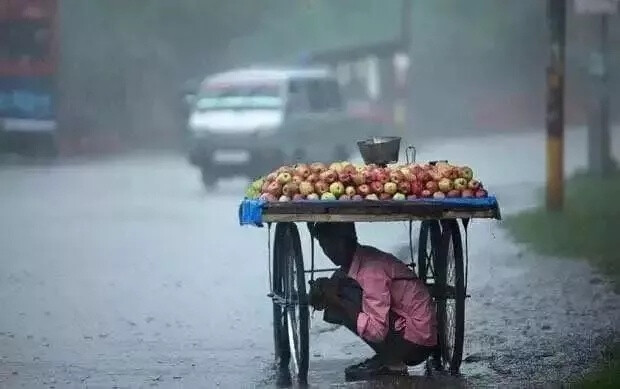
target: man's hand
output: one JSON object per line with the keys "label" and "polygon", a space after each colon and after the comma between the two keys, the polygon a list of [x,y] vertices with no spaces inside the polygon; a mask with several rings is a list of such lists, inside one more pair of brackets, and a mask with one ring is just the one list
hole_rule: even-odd
{"label": "man's hand", "polygon": [[315,310],[322,310],[326,308],[330,305],[338,305],[339,300],[338,291],[338,280],[329,278],[318,278],[310,283],[309,303]]}
{"label": "man's hand", "polygon": [[327,279],[321,286],[322,291],[325,299],[328,305],[333,305],[340,306],[340,299],[338,293],[338,279]]}

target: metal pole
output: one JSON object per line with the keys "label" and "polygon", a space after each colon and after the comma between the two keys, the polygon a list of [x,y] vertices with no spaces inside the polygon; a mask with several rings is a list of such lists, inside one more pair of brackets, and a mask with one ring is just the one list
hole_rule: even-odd
{"label": "metal pole", "polygon": [[549,0],[548,7],[548,22],[550,34],[550,62],[547,72],[547,93],[546,116],[547,144],[547,194],[546,199],[547,209],[553,211],[559,211],[563,209],[564,195],[564,87],[566,20],[566,0]]}
{"label": "metal pole", "polygon": [[604,14],[596,17],[597,20],[596,27],[598,31],[595,35],[597,42],[596,44],[597,50],[591,54],[589,70],[589,74],[591,81],[591,88],[590,103],[588,117],[588,160],[590,173],[600,177],[607,175],[611,169],[609,121],[609,101],[608,68],[608,53],[609,49],[608,40],[608,15]]}

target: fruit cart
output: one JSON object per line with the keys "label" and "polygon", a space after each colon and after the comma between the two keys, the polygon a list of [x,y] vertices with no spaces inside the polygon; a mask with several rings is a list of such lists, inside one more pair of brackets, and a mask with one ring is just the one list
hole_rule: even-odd
{"label": "fruit cart", "polygon": [[[303,383],[307,381],[309,357],[309,309],[306,283],[308,278],[312,281],[316,273],[329,272],[337,269],[316,269],[314,259],[315,249],[314,240],[310,238],[311,251],[310,266],[306,268],[302,253],[299,231],[296,222],[408,222],[409,230],[410,265],[427,285],[436,303],[438,323],[438,350],[429,361],[428,366],[437,369],[445,369],[454,374],[458,374],[463,352],[465,301],[467,294],[467,271],[468,267],[467,228],[471,219],[500,219],[500,211],[496,198],[491,196],[483,198],[457,198],[408,200],[316,201],[266,202],[262,200],[244,200],[239,207],[239,217],[241,225],[269,226],[269,296],[273,303],[273,332],[276,360],[282,369],[291,369],[297,380]],[[413,236],[413,222],[421,222],[418,236]],[[417,253],[414,253],[414,242],[417,238]],[[272,236],[271,228],[275,223],[275,231]]]}

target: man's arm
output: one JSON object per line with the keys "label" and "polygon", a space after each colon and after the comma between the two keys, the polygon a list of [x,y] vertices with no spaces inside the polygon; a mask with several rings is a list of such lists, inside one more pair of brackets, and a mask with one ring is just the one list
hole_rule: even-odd
{"label": "man's arm", "polygon": [[371,342],[379,342],[383,341],[389,329],[389,317],[390,301],[389,284],[390,280],[388,276],[380,270],[365,276],[362,298],[362,311],[360,312],[358,307],[346,300],[340,299],[337,292],[337,286],[336,282],[330,282],[325,291],[325,298],[328,304],[340,308],[351,321],[356,323],[357,331],[358,335]]}

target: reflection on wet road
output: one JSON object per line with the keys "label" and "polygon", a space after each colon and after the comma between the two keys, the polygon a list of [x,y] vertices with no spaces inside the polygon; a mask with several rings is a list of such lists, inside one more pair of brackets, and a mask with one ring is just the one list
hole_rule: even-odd
{"label": "reflection on wet road", "polygon": [[[238,227],[236,207],[245,182],[224,181],[216,192],[205,195],[195,171],[178,156],[147,156],[39,167],[0,166],[0,250],[0,387],[152,387],[273,387],[271,309],[267,293],[266,230]],[[584,263],[548,260],[540,261],[509,242],[497,222],[479,222],[470,229],[469,299],[467,303],[465,357],[462,378],[424,377],[424,369],[418,366],[410,372],[415,376],[402,382],[349,384],[345,387],[444,387],[506,383],[514,385],[562,380],[589,367],[606,336],[610,336],[620,321],[619,301]],[[344,329],[327,326],[316,313],[311,327],[311,381],[315,387],[343,387],[343,368],[370,356],[371,350]],[[360,240],[400,254],[406,238],[406,225],[360,225]],[[509,210],[528,205],[533,194],[503,182],[497,190]],[[308,235],[302,230],[302,242],[307,246]],[[327,265],[320,254],[318,266]]]}

